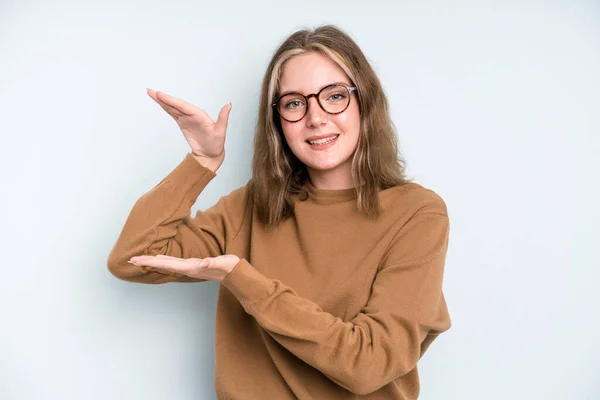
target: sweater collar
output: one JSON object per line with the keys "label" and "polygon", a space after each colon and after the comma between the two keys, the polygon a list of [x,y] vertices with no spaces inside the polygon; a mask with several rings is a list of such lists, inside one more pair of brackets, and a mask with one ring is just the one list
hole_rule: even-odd
{"label": "sweater collar", "polygon": [[346,202],[357,198],[357,192],[356,188],[333,190],[327,190],[315,188],[308,179],[303,186],[303,191],[306,193],[300,193],[300,199],[308,199],[316,203],[325,204],[332,204]]}

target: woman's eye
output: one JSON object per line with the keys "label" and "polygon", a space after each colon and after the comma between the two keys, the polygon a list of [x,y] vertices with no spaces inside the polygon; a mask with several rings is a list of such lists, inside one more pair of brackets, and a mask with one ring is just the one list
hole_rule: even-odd
{"label": "woman's eye", "polygon": [[291,109],[300,107],[304,104],[299,100],[293,100],[293,101],[286,102],[284,107],[288,109]]}
{"label": "woman's eye", "polygon": [[341,93],[333,93],[335,94],[331,94],[329,97],[330,100],[338,101],[344,99],[345,97],[345,95]]}

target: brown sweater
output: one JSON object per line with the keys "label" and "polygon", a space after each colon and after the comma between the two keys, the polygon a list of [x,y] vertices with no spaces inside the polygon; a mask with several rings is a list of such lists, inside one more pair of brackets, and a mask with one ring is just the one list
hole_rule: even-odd
{"label": "brown sweater", "polygon": [[150,267],[136,266],[127,262],[132,256],[164,254],[184,258],[201,258],[233,253],[242,259],[221,283],[218,298],[215,339],[215,389],[219,399],[267,400],[276,399],[416,399],[419,392],[417,362],[435,338],[451,326],[442,290],[443,273],[449,235],[449,221],[444,201],[434,192],[413,182],[381,191],[379,197],[383,213],[379,220],[371,220],[356,211],[356,190],[320,190],[307,183],[302,193],[295,198],[295,214],[273,230],[268,230],[258,221],[244,186],[223,197],[212,207],[191,217],[190,209],[203,189],[216,176],[188,153],[179,165],[164,179],[136,202],[108,259],[108,269],[119,278],[134,282],[157,284],[173,281],[190,282],[199,281],[174,273],[161,273]]}

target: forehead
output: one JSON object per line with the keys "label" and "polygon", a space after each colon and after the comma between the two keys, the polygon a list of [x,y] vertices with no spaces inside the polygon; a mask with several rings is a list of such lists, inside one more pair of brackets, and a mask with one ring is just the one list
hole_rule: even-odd
{"label": "forehead", "polygon": [[348,76],[336,63],[326,56],[315,52],[310,52],[297,55],[286,61],[283,66],[282,71],[279,90],[281,93],[291,91],[306,93],[311,93],[316,92],[325,85],[336,82],[343,82],[350,83]]}

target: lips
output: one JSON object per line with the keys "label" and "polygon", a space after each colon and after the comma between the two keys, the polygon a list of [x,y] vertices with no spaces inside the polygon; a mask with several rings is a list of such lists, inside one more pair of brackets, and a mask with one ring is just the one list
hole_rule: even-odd
{"label": "lips", "polygon": [[330,134],[314,135],[307,138],[305,139],[308,141],[312,141],[327,138],[338,135],[337,133],[328,133]]}
{"label": "lips", "polygon": [[312,136],[306,139],[306,142],[312,145],[314,145],[323,144],[336,139],[341,135],[338,134],[332,134],[328,135]]}

